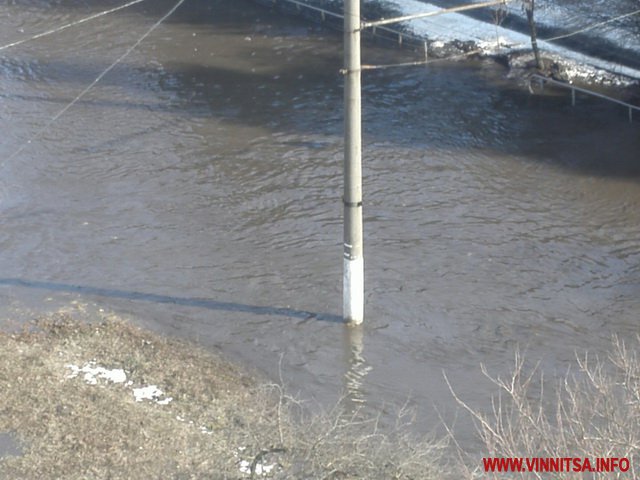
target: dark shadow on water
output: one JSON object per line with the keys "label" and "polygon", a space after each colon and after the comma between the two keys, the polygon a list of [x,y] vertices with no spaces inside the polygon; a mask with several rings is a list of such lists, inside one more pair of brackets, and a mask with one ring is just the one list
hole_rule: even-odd
{"label": "dark shadow on water", "polygon": [[[201,124],[213,118],[232,124],[253,126],[275,132],[288,132],[298,135],[325,135],[339,138],[342,134],[342,90],[340,38],[320,29],[311,29],[245,1],[233,2],[191,0],[170,21],[177,23],[203,22],[211,27],[194,37],[188,35],[175,44],[160,46],[166,56],[161,65],[122,63],[101,80],[100,86],[118,86],[124,96],[95,96],[80,100],[77,106],[91,108],[93,118],[138,110],[166,116],[169,131],[173,122],[194,119]],[[365,149],[371,141],[427,150],[434,148],[461,151],[476,149],[521,157],[582,175],[640,180],[638,121],[628,124],[625,110],[594,98],[579,98],[575,108],[565,91],[533,96],[513,79],[505,83],[495,64],[479,62],[421,68],[367,72],[363,84]],[[39,62],[28,57],[0,59],[0,71],[4,76],[20,78],[21,72],[31,72],[34,88],[45,80],[68,85],[66,93],[52,95],[19,91],[2,93],[0,101],[67,105],[80,88],[93,80],[109,61],[89,58],[50,58]],[[78,148],[92,153],[134,138],[130,136]],[[377,62],[372,50],[365,55],[366,62],[389,63],[401,55],[398,50],[384,50],[384,58]],[[195,46],[217,55],[190,56]],[[164,0],[153,6],[154,11],[170,5]],[[148,101],[138,100],[151,91],[157,95]],[[88,145],[87,137],[80,136],[82,145]]]}
{"label": "dark shadow on water", "polygon": [[13,278],[0,279],[0,285],[12,286],[57,292],[61,292],[100,296],[110,298],[115,298],[164,304],[169,304],[213,310],[261,315],[279,316],[300,319],[306,321],[311,320],[338,323],[342,323],[343,319],[338,315],[300,310],[284,307],[260,306],[231,302],[218,301],[212,299],[180,297],[134,291],[75,285],[62,283],[28,280]]}
{"label": "dark shadow on water", "polygon": [[[581,174],[632,179],[640,178],[638,122],[629,123],[625,109],[598,99],[579,96],[577,105],[572,107],[568,93],[551,89],[543,95],[532,95],[514,82],[495,83],[495,65],[469,64],[373,73],[368,74],[364,86],[364,140],[414,147],[456,149],[477,148],[521,156]],[[253,73],[215,64],[201,65],[191,61],[166,62],[161,73],[148,68],[119,65],[106,80],[130,90],[126,98],[89,98],[78,102],[78,106],[93,108],[96,116],[119,110],[125,115],[132,110],[140,110],[167,117],[165,125],[170,127],[175,121],[217,118],[231,124],[254,126],[278,132],[285,131],[300,135],[319,134],[340,137],[342,125],[342,86],[337,70],[330,67],[339,62],[321,55],[314,60],[297,58],[294,62],[280,65],[275,76],[270,72]],[[103,67],[89,60],[75,63],[58,60],[49,62],[59,71],[76,72],[68,78],[79,84],[78,78],[89,78]],[[0,100],[68,105],[72,95],[59,97],[18,93],[4,93]],[[136,102],[136,96],[147,89],[172,93],[170,101]],[[113,144],[122,144],[127,138],[79,148],[95,151]],[[258,57],[274,58],[266,49]]]}

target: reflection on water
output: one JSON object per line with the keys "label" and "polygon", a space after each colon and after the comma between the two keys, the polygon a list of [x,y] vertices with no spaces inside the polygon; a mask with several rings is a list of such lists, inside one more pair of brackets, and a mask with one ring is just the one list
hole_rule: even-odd
{"label": "reflection on water", "polygon": [[367,402],[366,381],[366,377],[372,368],[366,361],[364,354],[364,327],[361,325],[349,325],[344,328],[345,345],[347,370],[344,375],[344,386],[345,402],[347,409],[353,411],[363,406]]}

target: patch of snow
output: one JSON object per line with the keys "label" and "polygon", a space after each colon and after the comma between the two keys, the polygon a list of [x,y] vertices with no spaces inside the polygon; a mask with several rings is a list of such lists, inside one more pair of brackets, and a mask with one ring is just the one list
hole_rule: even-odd
{"label": "patch of snow", "polygon": [[66,367],[72,371],[67,376],[67,378],[74,378],[82,373],[84,381],[89,384],[94,385],[98,384],[98,379],[102,379],[112,383],[124,383],[127,379],[126,374],[123,369],[107,369],[101,366],[97,366],[94,362],[90,362],[81,367],[71,364],[67,364]]}
{"label": "patch of snow", "polygon": [[[260,475],[266,475],[272,472],[273,469],[278,465],[277,463],[269,464],[265,464],[261,462],[257,462],[255,468],[255,474]],[[239,464],[239,472],[246,474],[251,474],[251,466],[252,462],[245,460],[240,460]],[[243,453],[248,448],[245,446],[241,446],[237,448],[237,452],[234,452],[234,456],[236,457],[240,456],[238,452]]]}
{"label": "patch of snow", "polygon": [[[264,465],[260,463],[256,463],[255,472],[258,475],[266,475],[270,473],[276,465],[274,464],[268,465]],[[245,460],[241,460],[239,466],[239,472],[246,474],[251,474],[251,462]]]}
{"label": "patch of snow", "polygon": [[[494,24],[477,20],[459,13],[448,13],[440,15],[408,21],[404,24],[417,36],[429,38],[435,46],[456,40],[463,41],[473,41],[490,53],[494,53],[497,46],[523,50],[531,49],[529,36]],[[602,70],[634,79],[640,79],[640,71],[576,52],[571,50],[539,39],[538,44],[541,50],[556,55],[573,63],[580,69],[580,76],[595,78],[599,76],[598,70]],[[389,4],[405,15],[438,11],[443,10],[435,5],[414,0],[390,0]]]}
{"label": "patch of snow", "polygon": [[155,385],[150,385],[145,387],[135,388],[133,390],[133,394],[135,398],[136,402],[147,400],[153,401],[160,405],[166,405],[172,401],[172,397],[161,398],[164,396],[164,392]]}
{"label": "patch of snow", "polygon": [[[571,32],[587,28],[588,34],[611,41],[617,45],[632,49],[636,49],[640,47],[639,39],[636,33],[637,27],[634,20],[634,15],[628,14],[636,12],[637,6],[625,1],[612,2],[608,0],[592,0],[588,2],[572,2],[553,0],[544,0],[536,3],[536,23],[541,26],[560,28]],[[511,2],[507,7],[508,14],[526,19],[525,12],[520,2]],[[612,22],[615,17],[623,16]],[[600,24],[605,21],[609,23]]]}
{"label": "patch of snow", "polygon": [[[109,383],[122,384],[130,388],[133,384],[132,380],[127,381],[127,377],[124,369],[108,369],[98,365],[93,360],[81,367],[73,364],[68,364],[64,366],[71,371],[66,376],[67,379],[75,378],[82,374],[85,382],[91,385],[97,385],[99,380],[104,380]],[[174,400],[172,397],[167,397],[162,390],[155,385],[151,385],[138,388],[133,388],[132,392],[137,402],[145,400],[149,400],[161,405],[167,405]]]}
{"label": "patch of snow", "polygon": [[239,470],[241,473],[250,474],[251,472],[250,465],[251,467],[251,462],[250,462],[246,460],[241,460],[239,466]]}
{"label": "patch of snow", "polygon": [[489,40],[481,40],[477,41],[477,45],[480,50],[486,54],[494,54],[498,53],[504,49],[512,49],[518,46],[512,43],[510,39],[504,36],[497,36],[499,37]]}

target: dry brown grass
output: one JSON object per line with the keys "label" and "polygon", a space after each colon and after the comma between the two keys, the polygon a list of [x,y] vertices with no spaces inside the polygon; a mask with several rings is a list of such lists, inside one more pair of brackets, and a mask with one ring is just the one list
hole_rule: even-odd
{"label": "dry brown grass", "polygon": [[[523,357],[516,352],[514,369],[508,379],[492,376],[483,367],[482,372],[496,385],[499,393],[493,398],[491,411],[487,413],[471,406],[452,392],[457,401],[473,418],[479,436],[484,446],[486,457],[547,458],[577,457],[595,462],[597,458],[628,458],[631,468],[626,472],[594,472],[586,473],[564,472],[553,474],[553,479],[600,478],[640,478],[638,463],[640,459],[640,361],[638,353],[640,338],[627,344],[616,338],[608,358],[592,358],[587,354],[576,357],[576,368],[557,383],[546,381],[543,374],[536,369],[526,371]],[[471,458],[460,449],[461,465],[466,464],[464,478],[551,478],[548,473],[533,472],[485,474],[481,469],[481,461],[477,458]],[[550,383],[553,387],[550,391],[544,390]]]}
{"label": "dry brown grass", "polygon": [[[224,431],[235,418],[230,406],[241,408],[250,400],[245,378],[241,372],[202,351],[143,332],[121,321],[112,320],[90,325],[76,322],[65,315],[39,321],[33,331],[16,334],[0,336],[0,430],[15,431],[23,441],[26,453],[23,457],[5,459],[0,465],[0,478],[161,478],[162,472],[172,472],[172,478],[199,478],[211,474],[214,461],[225,453],[220,444],[212,441],[198,427],[205,426],[213,431]],[[87,385],[81,377],[66,378],[70,372],[66,364],[82,365],[93,360],[105,368],[123,368],[135,386],[160,385],[175,399],[169,406],[158,405],[152,402],[136,402],[129,388],[101,381],[96,385]]]}
{"label": "dry brown grass", "polygon": [[[442,460],[447,445],[443,442],[437,442],[431,438],[419,440],[409,433],[413,418],[410,411],[399,411],[395,428],[379,428],[379,418],[368,417],[359,410],[348,412],[338,405],[331,411],[320,414],[309,414],[297,400],[287,396],[278,385],[268,385],[269,389],[279,397],[278,401],[270,404],[260,417],[276,420],[270,428],[252,431],[258,440],[254,445],[264,445],[275,440],[269,431],[276,431],[275,448],[282,448],[282,453],[278,460],[283,468],[276,478],[299,479],[378,479],[383,480],[408,479],[444,479]],[[264,451],[251,453],[262,455]]]}
{"label": "dry brown grass", "polygon": [[[221,479],[230,478],[327,479],[380,479],[441,478],[437,464],[442,445],[415,441],[401,432],[381,433],[375,419],[363,419],[359,412],[347,414],[338,408],[325,414],[312,415],[278,385],[259,385],[241,370],[190,344],[164,338],[136,328],[124,321],[112,318],[89,324],[76,321],[67,315],[57,315],[38,321],[28,332],[0,334],[0,431],[16,432],[23,446],[25,455],[0,459],[0,478],[21,479]],[[107,369],[122,368],[133,385],[118,384],[99,379],[97,386],[87,384],[81,376],[70,378],[68,364],[82,366],[91,361]],[[150,401],[135,402],[131,388],[156,384],[173,400],[166,406]]]}
{"label": "dry brown grass", "polygon": [[[0,432],[15,432],[22,443],[24,455],[0,459],[0,478],[32,480],[51,479],[239,479],[263,478],[286,479],[428,479],[493,477],[480,471],[481,460],[458,449],[460,461],[443,467],[443,458],[454,453],[442,442],[413,439],[401,415],[396,430],[379,429],[378,419],[338,407],[320,415],[287,394],[281,385],[258,383],[242,370],[193,345],[151,334],[114,317],[89,324],[77,321],[66,315],[56,315],[36,322],[27,332],[0,334]],[[459,404],[471,414],[485,448],[484,457],[629,457],[632,469],[620,478],[637,478],[640,447],[640,363],[635,342],[633,348],[616,339],[610,356],[605,359],[577,358],[577,369],[557,384],[555,390],[543,390],[547,384],[537,370],[526,372],[523,358],[517,354],[513,373],[506,379],[486,374],[499,389],[490,412],[481,412],[454,395]],[[124,369],[131,385],[100,381],[95,385],[87,384],[81,376],[70,378],[69,364],[81,366],[92,361],[99,366]],[[164,406],[152,401],[135,402],[131,388],[157,384],[173,401]],[[500,474],[492,478],[545,478],[543,474]],[[559,473],[552,478],[591,478]],[[592,478],[616,478],[611,473]]]}

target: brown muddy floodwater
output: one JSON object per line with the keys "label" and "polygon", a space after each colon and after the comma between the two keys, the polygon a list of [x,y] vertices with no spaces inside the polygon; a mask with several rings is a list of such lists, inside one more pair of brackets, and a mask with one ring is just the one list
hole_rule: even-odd
{"label": "brown muddy floodwater", "polygon": [[[447,418],[456,412],[441,373],[445,371],[458,394],[476,406],[486,406],[493,389],[481,378],[480,363],[495,373],[507,372],[518,344],[531,364],[541,361],[547,375],[562,375],[577,351],[606,352],[612,334],[635,335],[640,311],[640,124],[627,124],[625,112],[595,100],[580,99],[574,109],[565,95],[533,96],[505,78],[505,72],[492,63],[461,63],[367,73],[364,80],[366,323],[362,331],[352,331],[341,324],[342,236],[342,125],[341,36],[295,19],[284,18],[246,1],[188,0],[172,18],[154,31],[137,49],[18,155],[13,154],[172,7],[167,0],[145,3],[49,37],[0,52],[0,299],[3,316],[24,317],[74,301],[131,316],[146,327],[199,341],[277,379],[280,372],[291,389],[330,405],[345,391],[372,409],[409,402],[418,408],[417,429],[428,430],[439,422],[434,406]],[[32,0],[0,6],[0,44],[5,44],[108,8],[94,0],[68,2]],[[406,54],[392,49],[368,48],[367,60],[392,60]]]}

